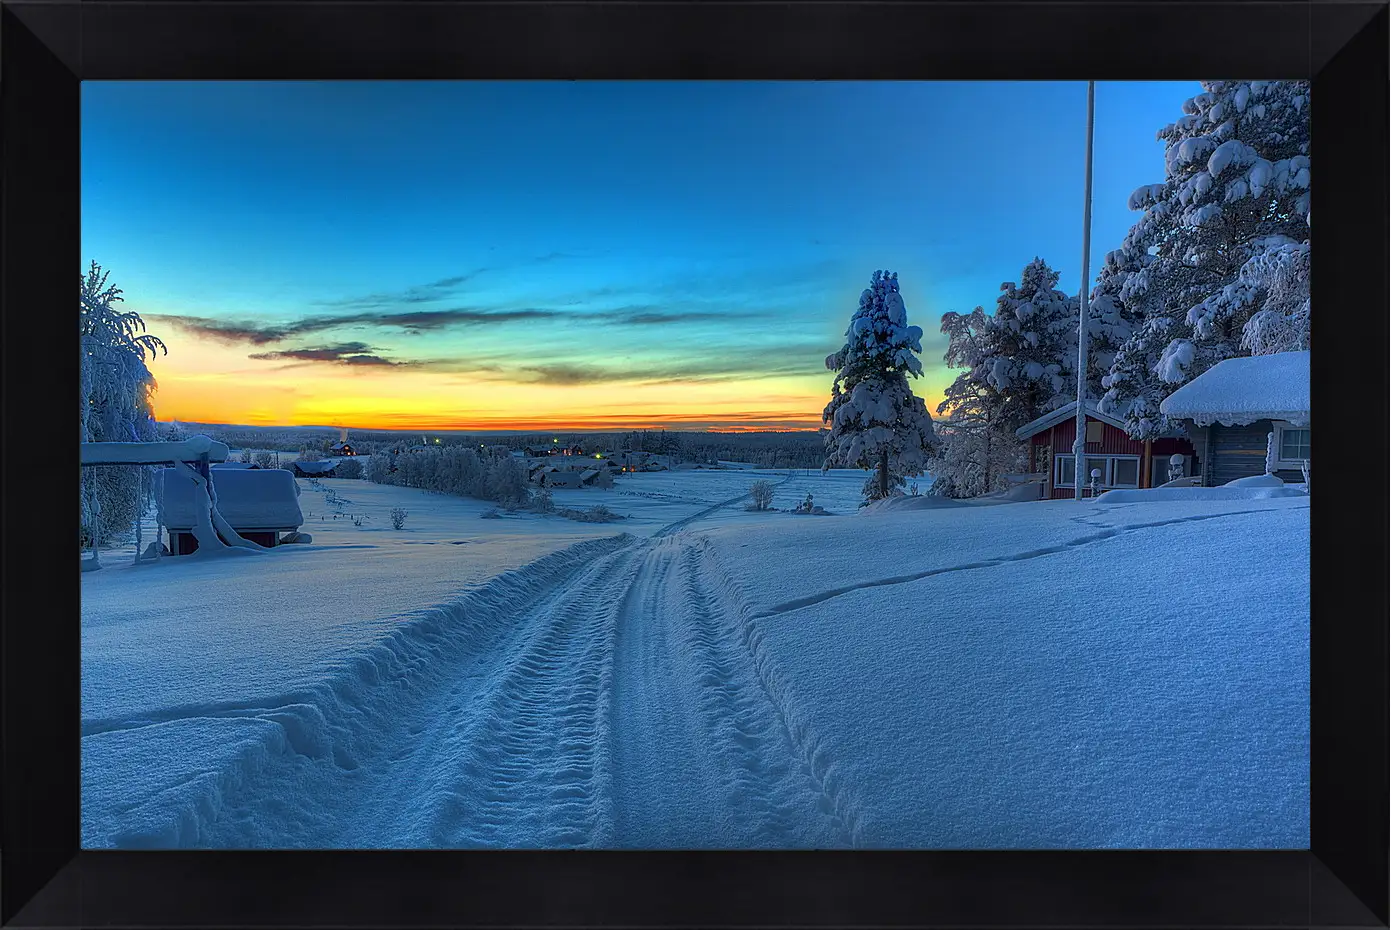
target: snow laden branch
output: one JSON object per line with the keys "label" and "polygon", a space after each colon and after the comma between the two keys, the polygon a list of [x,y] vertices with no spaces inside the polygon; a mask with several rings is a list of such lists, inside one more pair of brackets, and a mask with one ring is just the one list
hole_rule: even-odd
{"label": "snow laden branch", "polygon": [[923,400],[912,393],[908,377],[921,377],[921,327],[908,325],[896,275],[877,270],[860,298],[859,307],[852,317],[841,349],[826,359],[827,368],[835,372],[831,398],[822,415],[826,427],[827,467],[855,467],[878,470],[875,477],[866,483],[865,493],[868,500],[882,499],[903,483],[904,476],[921,474],[934,443],[933,423]]}

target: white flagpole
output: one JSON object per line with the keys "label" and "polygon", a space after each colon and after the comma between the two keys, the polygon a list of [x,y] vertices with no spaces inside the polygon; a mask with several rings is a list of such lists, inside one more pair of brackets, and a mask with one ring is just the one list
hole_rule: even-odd
{"label": "white flagpole", "polygon": [[1079,302],[1077,387],[1076,433],[1073,446],[1074,458],[1075,499],[1081,502],[1083,489],[1086,484],[1085,455],[1086,413],[1085,409],[1088,342],[1087,324],[1090,316],[1089,288],[1089,258],[1092,192],[1092,171],[1094,104],[1094,81],[1088,81],[1083,240]]}

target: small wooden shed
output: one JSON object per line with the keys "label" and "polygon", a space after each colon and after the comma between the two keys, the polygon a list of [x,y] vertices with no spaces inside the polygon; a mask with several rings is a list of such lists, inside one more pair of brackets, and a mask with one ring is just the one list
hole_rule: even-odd
{"label": "small wooden shed", "polygon": [[[237,534],[248,541],[267,547],[278,546],[282,533],[296,532],[304,521],[298,501],[299,488],[290,473],[280,469],[229,469],[213,468],[211,481],[217,497],[217,510]],[[199,548],[193,530],[196,520],[196,509],[207,504],[202,490],[169,467],[156,472],[154,490],[161,523],[168,528],[171,555],[191,554]]]}
{"label": "small wooden shed", "polygon": [[1302,464],[1310,459],[1311,414],[1310,401],[1309,351],[1301,351],[1223,360],[1176,391],[1160,404],[1161,413],[1184,424],[1193,437],[1203,463],[1201,471],[1204,485],[1220,485],[1236,479],[1270,473],[1289,483],[1303,482]]}
{"label": "small wooden shed", "polygon": [[[1120,488],[1149,488],[1167,481],[1170,458],[1176,454],[1184,456],[1184,475],[1192,474],[1195,466],[1195,450],[1190,440],[1177,435],[1148,440],[1135,440],[1125,432],[1123,420],[1103,412],[1089,400],[1085,407],[1086,427],[1085,448],[1087,476],[1094,468],[1100,472],[1098,492]],[[1073,401],[1040,417],[1016,431],[1017,438],[1029,441],[1031,471],[1045,475],[1041,497],[1048,499],[1072,499],[1075,491],[1073,442],[1076,435],[1077,402]]]}

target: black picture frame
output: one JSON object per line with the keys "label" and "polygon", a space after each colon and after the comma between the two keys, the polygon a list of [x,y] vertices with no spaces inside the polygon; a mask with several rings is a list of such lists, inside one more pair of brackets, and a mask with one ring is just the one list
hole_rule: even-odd
{"label": "black picture frame", "polygon": [[[159,2],[0,1],[0,368],[3,544],[3,819],[0,823],[0,923],[12,926],[1047,926],[1386,926],[1388,918],[1388,533],[1385,524],[1387,315],[1388,14],[1385,2],[1035,3],[729,3]],[[1322,320],[1348,319],[1346,332],[1329,325],[1312,357],[1314,405],[1321,415],[1321,484],[1331,503],[1312,502],[1311,850],[1276,852],[791,852],[781,853],[459,852],[86,852],[79,850],[79,598],[71,552],[77,514],[53,507],[65,461],[76,465],[76,438],[63,422],[79,400],[67,303],[80,256],[79,85],[82,79],[647,78],[1150,79],[1242,75],[1314,80],[1320,226],[1313,281]]]}

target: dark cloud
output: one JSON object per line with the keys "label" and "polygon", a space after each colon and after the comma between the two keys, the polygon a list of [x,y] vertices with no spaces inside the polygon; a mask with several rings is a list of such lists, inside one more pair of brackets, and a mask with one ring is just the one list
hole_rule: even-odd
{"label": "dark cloud", "polygon": [[350,342],[327,346],[299,348],[252,354],[249,358],[257,360],[287,360],[306,363],[318,362],[366,366],[380,366],[395,367],[411,364],[394,360],[375,354],[374,348],[362,342]]}
{"label": "dark cloud", "polygon": [[651,326],[732,319],[729,314],[708,310],[672,310],[646,305],[631,307],[624,307],[593,314],[588,316],[610,323],[628,325]]}
{"label": "dark cloud", "polygon": [[264,345],[281,341],[291,335],[286,327],[261,325],[247,322],[239,322],[189,316],[150,314],[149,319],[156,319],[192,334],[228,344],[241,344]]}
{"label": "dark cloud", "polygon": [[376,293],[358,297],[316,301],[315,305],[345,308],[385,308],[406,304],[426,303],[444,299],[454,295],[464,284],[495,269],[489,267],[481,267],[462,274],[444,278],[430,283],[410,287],[401,291]]}
{"label": "dark cloud", "polygon": [[520,367],[515,370],[519,378],[532,383],[567,386],[624,382],[655,384],[728,382],[754,378],[801,374],[820,371],[821,360],[817,359],[815,364],[794,358],[779,362],[769,362],[766,353],[745,349],[731,352],[715,351],[707,358],[694,361],[676,360],[669,364],[647,364],[611,368],[575,363],[561,363]]}
{"label": "dark cloud", "polygon": [[559,311],[545,308],[490,309],[452,308],[451,309],[397,313],[362,314],[305,320],[295,325],[300,328],[310,323],[321,329],[353,325],[398,328],[415,334],[458,326],[479,326],[527,320],[552,318],[562,315]]}
{"label": "dark cloud", "polygon": [[368,312],[314,316],[283,324],[261,324],[186,316],[159,316],[160,320],[187,332],[229,344],[267,345],[300,336],[341,328],[357,326],[398,329],[411,334],[418,334],[460,326],[481,326],[560,316],[559,310],[528,308],[504,310],[460,308],[438,310],[402,312],[398,313]]}

